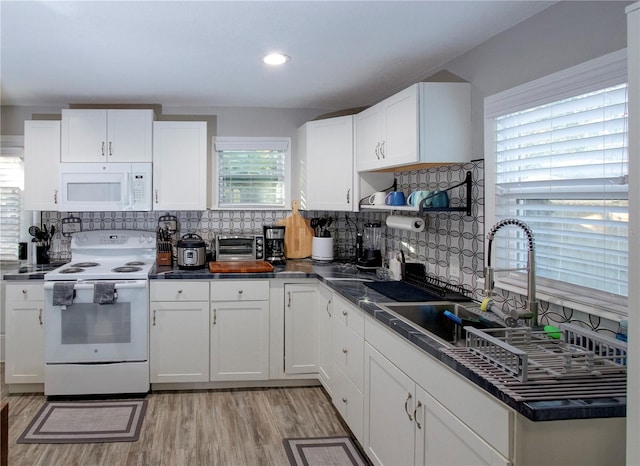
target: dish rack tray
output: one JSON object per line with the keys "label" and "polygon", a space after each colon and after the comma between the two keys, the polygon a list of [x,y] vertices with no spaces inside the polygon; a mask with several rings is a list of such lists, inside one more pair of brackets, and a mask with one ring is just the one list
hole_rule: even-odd
{"label": "dish rack tray", "polygon": [[566,323],[560,325],[561,340],[550,339],[545,331],[535,331],[528,327],[489,329],[479,330],[472,327],[466,327],[466,350],[522,382],[536,378],[561,378],[591,376],[601,376],[614,373],[626,373],[627,349],[626,343],[572,324]]}

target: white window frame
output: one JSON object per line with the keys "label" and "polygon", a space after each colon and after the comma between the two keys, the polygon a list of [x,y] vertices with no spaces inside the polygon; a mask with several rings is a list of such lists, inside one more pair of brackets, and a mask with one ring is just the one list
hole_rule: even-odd
{"label": "white window frame", "polygon": [[[291,138],[287,137],[216,137],[214,140],[214,146],[213,179],[214,183],[213,196],[213,205],[219,210],[289,210],[291,205]],[[218,152],[222,150],[282,150],[285,154],[284,180],[285,188],[285,198],[282,206],[238,205],[220,205],[219,192],[219,161]]]}
{"label": "white window frame", "polygon": [[[496,222],[496,171],[494,118],[500,116],[627,82],[627,57],[626,48],[488,97],[484,100],[485,185],[485,234]],[[536,295],[538,299],[617,321],[627,314],[627,298],[593,292],[594,296],[576,291],[576,287],[568,285],[564,287],[538,279]],[[521,273],[511,273],[505,276],[495,275],[495,288],[501,289],[526,295],[526,277]]]}
{"label": "white window frame", "polygon": [[[9,254],[0,256],[0,263],[14,264],[18,262],[18,244],[22,233],[25,228],[25,212],[23,208],[24,192],[24,166],[22,163],[23,179],[17,182],[17,186],[11,186],[17,188],[17,201],[19,205],[17,208],[18,222],[17,229],[12,229],[8,231],[0,223],[0,229],[2,229],[3,238],[3,242],[15,243],[15,254]],[[0,157],[11,157],[24,159],[24,138],[21,136],[0,136]]]}

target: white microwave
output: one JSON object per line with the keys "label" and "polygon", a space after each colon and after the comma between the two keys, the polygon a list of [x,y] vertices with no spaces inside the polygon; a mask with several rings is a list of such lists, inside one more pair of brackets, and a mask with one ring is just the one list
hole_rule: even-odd
{"label": "white microwave", "polygon": [[68,212],[81,211],[152,211],[152,163],[60,163],[60,197],[59,210]]}

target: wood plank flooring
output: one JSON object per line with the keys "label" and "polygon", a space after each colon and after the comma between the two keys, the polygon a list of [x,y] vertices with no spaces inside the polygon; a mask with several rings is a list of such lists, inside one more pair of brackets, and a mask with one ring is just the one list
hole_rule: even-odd
{"label": "wood plank flooring", "polygon": [[[2,400],[9,400],[9,466],[16,466],[135,466],[202,466],[289,465],[281,439],[289,437],[304,437],[349,435],[324,390],[319,387],[283,388],[219,391],[155,392],[147,396],[148,404],[140,438],[137,442],[119,443],[59,445],[47,444],[16,444],[17,439],[47,399],[42,395],[9,395],[2,381]],[[0,364],[0,377],[4,382],[4,364]]]}

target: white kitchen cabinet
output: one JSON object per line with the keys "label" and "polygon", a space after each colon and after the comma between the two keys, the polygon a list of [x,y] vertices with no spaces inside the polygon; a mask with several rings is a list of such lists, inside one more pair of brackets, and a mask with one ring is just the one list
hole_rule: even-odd
{"label": "white kitchen cabinet", "polygon": [[193,382],[209,382],[209,282],[197,282],[185,281],[169,282],[165,280],[156,281],[152,280],[150,286],[150,308],[151,312],[150,339],[150,383]]}
{"label": "white kitchen cabinet", "polygon": [[333,398],[334,404],[360,443],[364,442],[364,399],[363,395],[364,387],[364,313],[339,296],[334,295],[334,308],[333,331],[334,341],[333,346],[334,370],[335,380]]}
{"label": "white kitchen cabinet", "polygon": [[269,308],[269,282],[265,280],[256,281],[250,280],[221,280],[211,282],[211,331],[210,372],[212,381],[269,380]]}
{"label": "white kitchen cabinet", "polygon": [[59,171],[61,139],[61,121],[43,120],[25,121],[24,130],[24,170],[25,176],[23,208],[27,210],[50,211],[58,210]]}
{"label": "white kitchen cabinet", "polygon": [[295,284],[284,284],[285,299],[284,322],[285,326],[284,345],[284,374],[316,374],[318,370],[317,365],[317,304],[316,295],[317,285]]}
{"label": "white kitchen cabinet", "polygon": [[152,109],[62,109],[61,162],[152,162],[152,137],[154,114]]}
{"label": "white kitchen cabinet", "polygon": [[333,375],[334,371],[333,356],[333,294],[331,290],[324,285],[318,285],[317,296],[318,302],[317,306],[318,316],[318,376],[327,393],[331,396],[333,391]]}
{"label": "white kitchen cabinet", "polygon": [[45,359],[44,354],[44,288],[43,283],[16,282],[5,282],[5,384],[44,384]]}
{"label": "white kitchen cabinet", "polygon": [[415,84],[356,115],[355,137],[356,172],[362,172],[392,168],[424,163],[460,163],[469,161],[471,157],[470,148],[471,115],[470,110],[470,85],[466,83],[439,83],[424,82]]}
{"label": "white kitchen cabinet", "polygon": [[355,118],[352,115],[307,122],[298,129],[298,155],[300,175],[299,187],[300,189],[301,209],[308,210],[353,211],[357,207],[358,201],[354,185],[353,119]]}
{"label": "white kitchen cabinet", "polygon": [[153,210],[206,210],[208,206],[208,197],[207,130],[207,122],[178,121],[155,121],[153,125]]}

